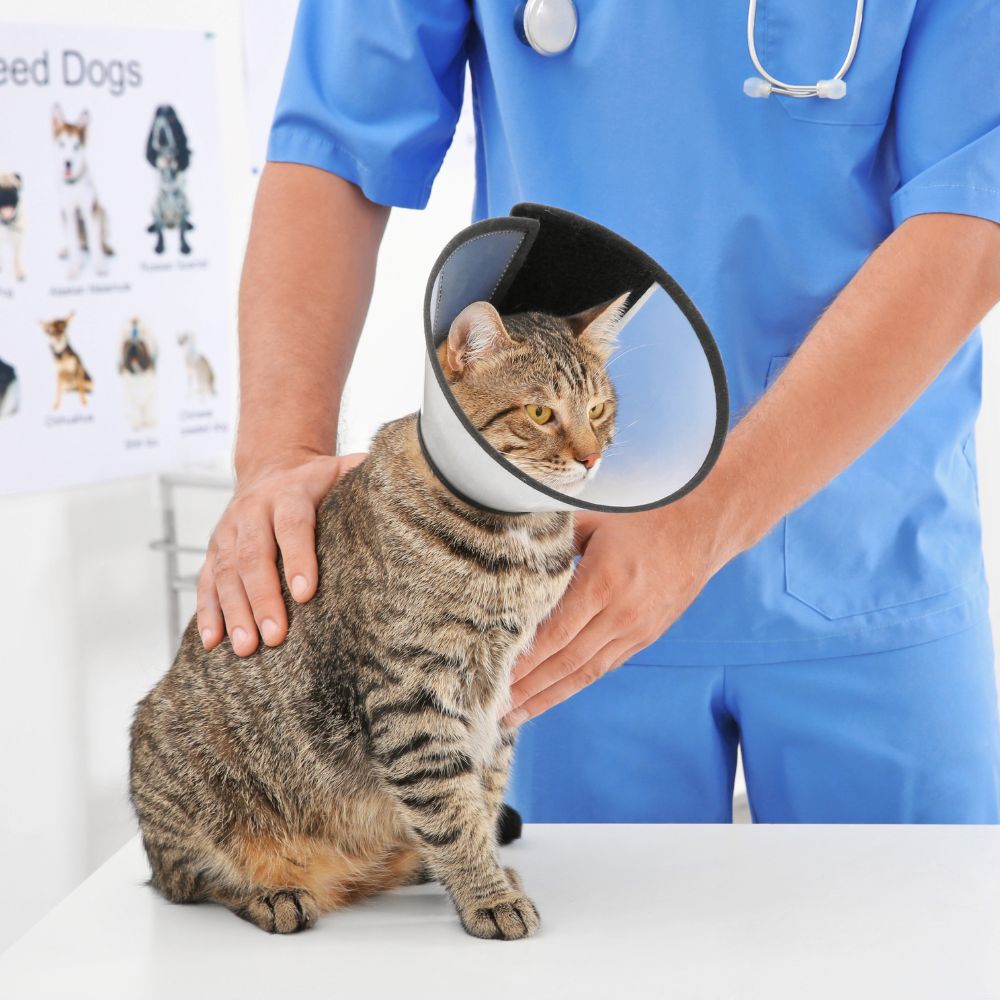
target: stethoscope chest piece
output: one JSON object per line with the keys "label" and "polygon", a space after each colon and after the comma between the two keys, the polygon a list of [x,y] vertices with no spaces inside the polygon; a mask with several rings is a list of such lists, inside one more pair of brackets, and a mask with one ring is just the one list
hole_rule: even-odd
{"label": "stethoscope chest piece", "polygon": [[555,56],[567,51],[575,39],[578,25],[578,14],[573,0],[526,0],[518,4],[515,14],[515,29],[520,40],[542,56]]}

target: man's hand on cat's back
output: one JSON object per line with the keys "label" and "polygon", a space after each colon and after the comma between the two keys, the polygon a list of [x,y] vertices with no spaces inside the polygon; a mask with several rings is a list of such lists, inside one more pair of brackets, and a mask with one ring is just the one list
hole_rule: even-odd
{"label": "man's hand on cat's back", "polygon": [[339,477],[365,459],[363,454],[332,456],[309,454],[270,465],[240,482],[213,534],[197,588],[197,625],[206,649],[215,648],[228,632],[235,653],[244,657],[256,651],[261,637],[267,646],[279,645],[287,635],[288,623],[276,561],[280,552],[289,592],[299,604],[312,599],[318,585],[318,568],[315,547],[316,509]]}

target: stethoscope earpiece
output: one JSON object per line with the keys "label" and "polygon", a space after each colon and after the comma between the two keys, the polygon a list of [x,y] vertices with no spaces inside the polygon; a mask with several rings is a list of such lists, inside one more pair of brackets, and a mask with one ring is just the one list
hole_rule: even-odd
{"label": "stethoscope earpiece", "polygon": [[515,30],[520,40],[542,56],[556,56],[568,50],[575,38],[578,25],[578,14],[573,0],[526,0],[517,6],[514,18]]}
{"label": "stethoscope earpiece", "polygon": [[772,92],[772,85],[765,80],[759,77],[748,77],[743,84],[743,90],[746,96],[753,98],[765,98],[770,96]]}
{"label": "stethoscope earpiece", "polygon": [[838,100],[844,97],[847,91],[847,85],[845,81],[838,78],[827,80],[821,80],[817,82],[816,87],[817,97],[832,100]]}

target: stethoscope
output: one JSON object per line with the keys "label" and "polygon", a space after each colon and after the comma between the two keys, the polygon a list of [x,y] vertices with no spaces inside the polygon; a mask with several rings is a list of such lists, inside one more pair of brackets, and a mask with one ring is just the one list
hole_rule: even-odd
{"label": "stethoscope", "polygon": [[[744,93],[752,98],[769,97],[772,93],[797,98],[816,98],[838,100],[845,96],[848,87],[844,78],[854,61],[859,41],[864,11],[864,0],[857,0],[850,44],[843,63],[833,77],[810,85],[789,84],[773,76],[764,68],[756,51],[755,34],[757,0],[749,0],[747,23],[747,47],[752,62],[759,75],[745,80],[743,86]],[[574,0],[526,0],[518,5],[515,14],[515,28],[520,39],[541,56],[554,56],[563,53],[572,45],[578,30],[578,16]]]}

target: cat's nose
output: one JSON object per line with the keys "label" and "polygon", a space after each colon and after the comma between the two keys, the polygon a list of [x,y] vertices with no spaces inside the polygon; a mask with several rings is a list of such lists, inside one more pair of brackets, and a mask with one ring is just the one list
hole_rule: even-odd
{"label": "cat's nose", "polygon": [[588,470],[592,469],[597,462],[600,456],[595,452],[582,457],[577,457],[577,461],[584,465]]}

